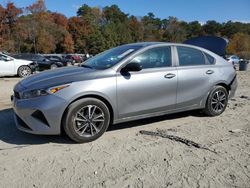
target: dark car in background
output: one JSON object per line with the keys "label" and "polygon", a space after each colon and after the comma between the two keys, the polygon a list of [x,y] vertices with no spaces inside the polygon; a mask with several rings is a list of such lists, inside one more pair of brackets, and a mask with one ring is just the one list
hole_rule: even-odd
{"label": "dark car in background", "polygon": [[63,63],[59,61],[55,60],[54,62],[54,60],[50,60],[47,58],[39,54],[16,54],[18,55],[13,55],[13,57],[17,58],[15,59],[20,59],[29,60],[37,63],[38,65],[38,67],[39,71],[48,70],[48,69],[52,69],[60,67],[63,67]]}
{"label": "dark car in background", "polygon": [[64,58],[54,55],[44,55],[46,58],[52,61],[59,62],[63,64],[63,66],[70,66],[74,65],[74,63],[72,59],[68,59]]}

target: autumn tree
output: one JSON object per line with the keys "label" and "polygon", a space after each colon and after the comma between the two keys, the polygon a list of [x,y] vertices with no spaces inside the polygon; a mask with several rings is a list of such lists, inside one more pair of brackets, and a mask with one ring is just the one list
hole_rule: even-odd
{"label": "autumn tree", "polygon": [[39,0],[26,8],[27,15],[24,15],[19,18],[19,22],[18,26],[19,30],[18,37],[23,41],[20,47],[20,51],[24,51],[39,53],[64,52],[73,51],[73,42],[69,32],[68,31],[68,19],[64,15],[57,13],[52,13],[47,10],[43,0]]}
{"label": "autumn tree", "polygon": [[37,0],[36,2],[26,8],[31,14],[38,14],[42,12],[46,12],[47,10],[46,6],[45,5],[44,0]]}
{"label": "autumn tree", "polygon": [[229,43],[228,48],[227,50],[229,54],[236,54],[244,58],[250,59],[250,35],[243,33],[237,33],[233,35]]}
{"label": "autumn tree", "polygon": [[54,23],[57,25],[63,27],[66,31],[68,28],[68,20],[66,16],[62,14],[54,12],[52,12],[51,15],[52,18]]}
{"label": "autumn tree", "polygon": [[11,52],[15,51],[15,47],[16,41],[14,38],[14,33],[16,24],[18,20],[18,16],[22,13],[22,10],[14,5],[14,3],[8,2],[6,8],[4,9],[1,5],[0,10],[1,23],[0,27],[1,37],[2,43],[1,44],[3,49],[4,49]]}
{"label": "autumn tree", "polygon": [[133,42],[148,41],[182,42],[188,38],[205,35],[212,35],[221,36],[227,38],[231,41],[229,45],[228,52],[238,54],[245,54],[249,52],[249,48],[250,24],[238,22],[229,21],[225,23],[219,23],[213,20],[209,20],[202,26],[198,21],[186,22],[173,17],[169,17],[164,19],[157,18],[152,12],[142,17],[136,17],[125,13],[116,5],[107,6],[103,8],[97,7],[91,7],[85,4],[81,6],[73,17],[67,18],[64,14],[48,11],[43,0],[37,0],[32,4],[25,8],[19,8],[10,2],[4,7],[0,4],[0,51],[5,50],[11,52],[55,53],[91,53],[96,54],[105,50],[119,45]]}
{"label": "autumn tree", "polygon": [[134,43],[135,42],[143,41],[143,26],[141,22],[134,16],[130,16],[129,19],[129,28],[131,35],[131,39]]}
{"label": "autumn tree", "polygon": [[4,44],[4,37],[3,39],[4,35],[4,24],[5,12],[5,8],[3,8],[0,4],[0,49],[4,47],[3,42]]}

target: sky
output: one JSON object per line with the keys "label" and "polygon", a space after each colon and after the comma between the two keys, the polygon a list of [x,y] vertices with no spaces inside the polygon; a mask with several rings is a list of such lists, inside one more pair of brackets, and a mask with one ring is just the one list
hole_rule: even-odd
{"label": "sky", "polygon": [[[102,8],[113,4],[117,4],[122,11],[130,15],[140,16],[144,16],[149,12],[154,12],[155,16],[162,19],[167,18],[170,16],[174,16],[181,20],[187,21],[188,22],[196,20],[204,24],[208,20],[215,20],[222,23],[230,20],[234,21],[238,21],[250,23],[250,0],[45,0],[45,2],[47,9],[53,11],[57,12],[62,13],[68,17],[71,17],[76,15],[77,10],[81,5],[86,4],[90,6],[97,6]],[[5,6],[8,1],[14,2],[16,6],[21,7],[25,7],[35,2],[35,0],[0,0],[1,4]]]}

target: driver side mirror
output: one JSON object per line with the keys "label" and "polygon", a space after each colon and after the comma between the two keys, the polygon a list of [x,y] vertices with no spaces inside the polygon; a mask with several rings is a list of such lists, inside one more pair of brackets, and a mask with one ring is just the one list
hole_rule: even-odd
{"label": "driver side mirror", "polygon": [[137,72],[142,70],[142,68],[140,64],[138,63],[128,63],[126,66],[121,69],[121,72],[127,73],[128,72]]}

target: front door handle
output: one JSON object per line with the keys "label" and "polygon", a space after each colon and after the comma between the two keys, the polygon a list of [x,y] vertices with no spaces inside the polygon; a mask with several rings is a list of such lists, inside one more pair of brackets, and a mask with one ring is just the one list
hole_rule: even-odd
{"label": "front door handle", "polygon": [[207,69],[206,74],[213,74],[215,72],[212,70],[208,70]]}
{"label": "front door handle", "polygon": [[175,74],[169,73],[170,74],[166,74],[164,77],[168,79],[170,79],[176,76]]}

